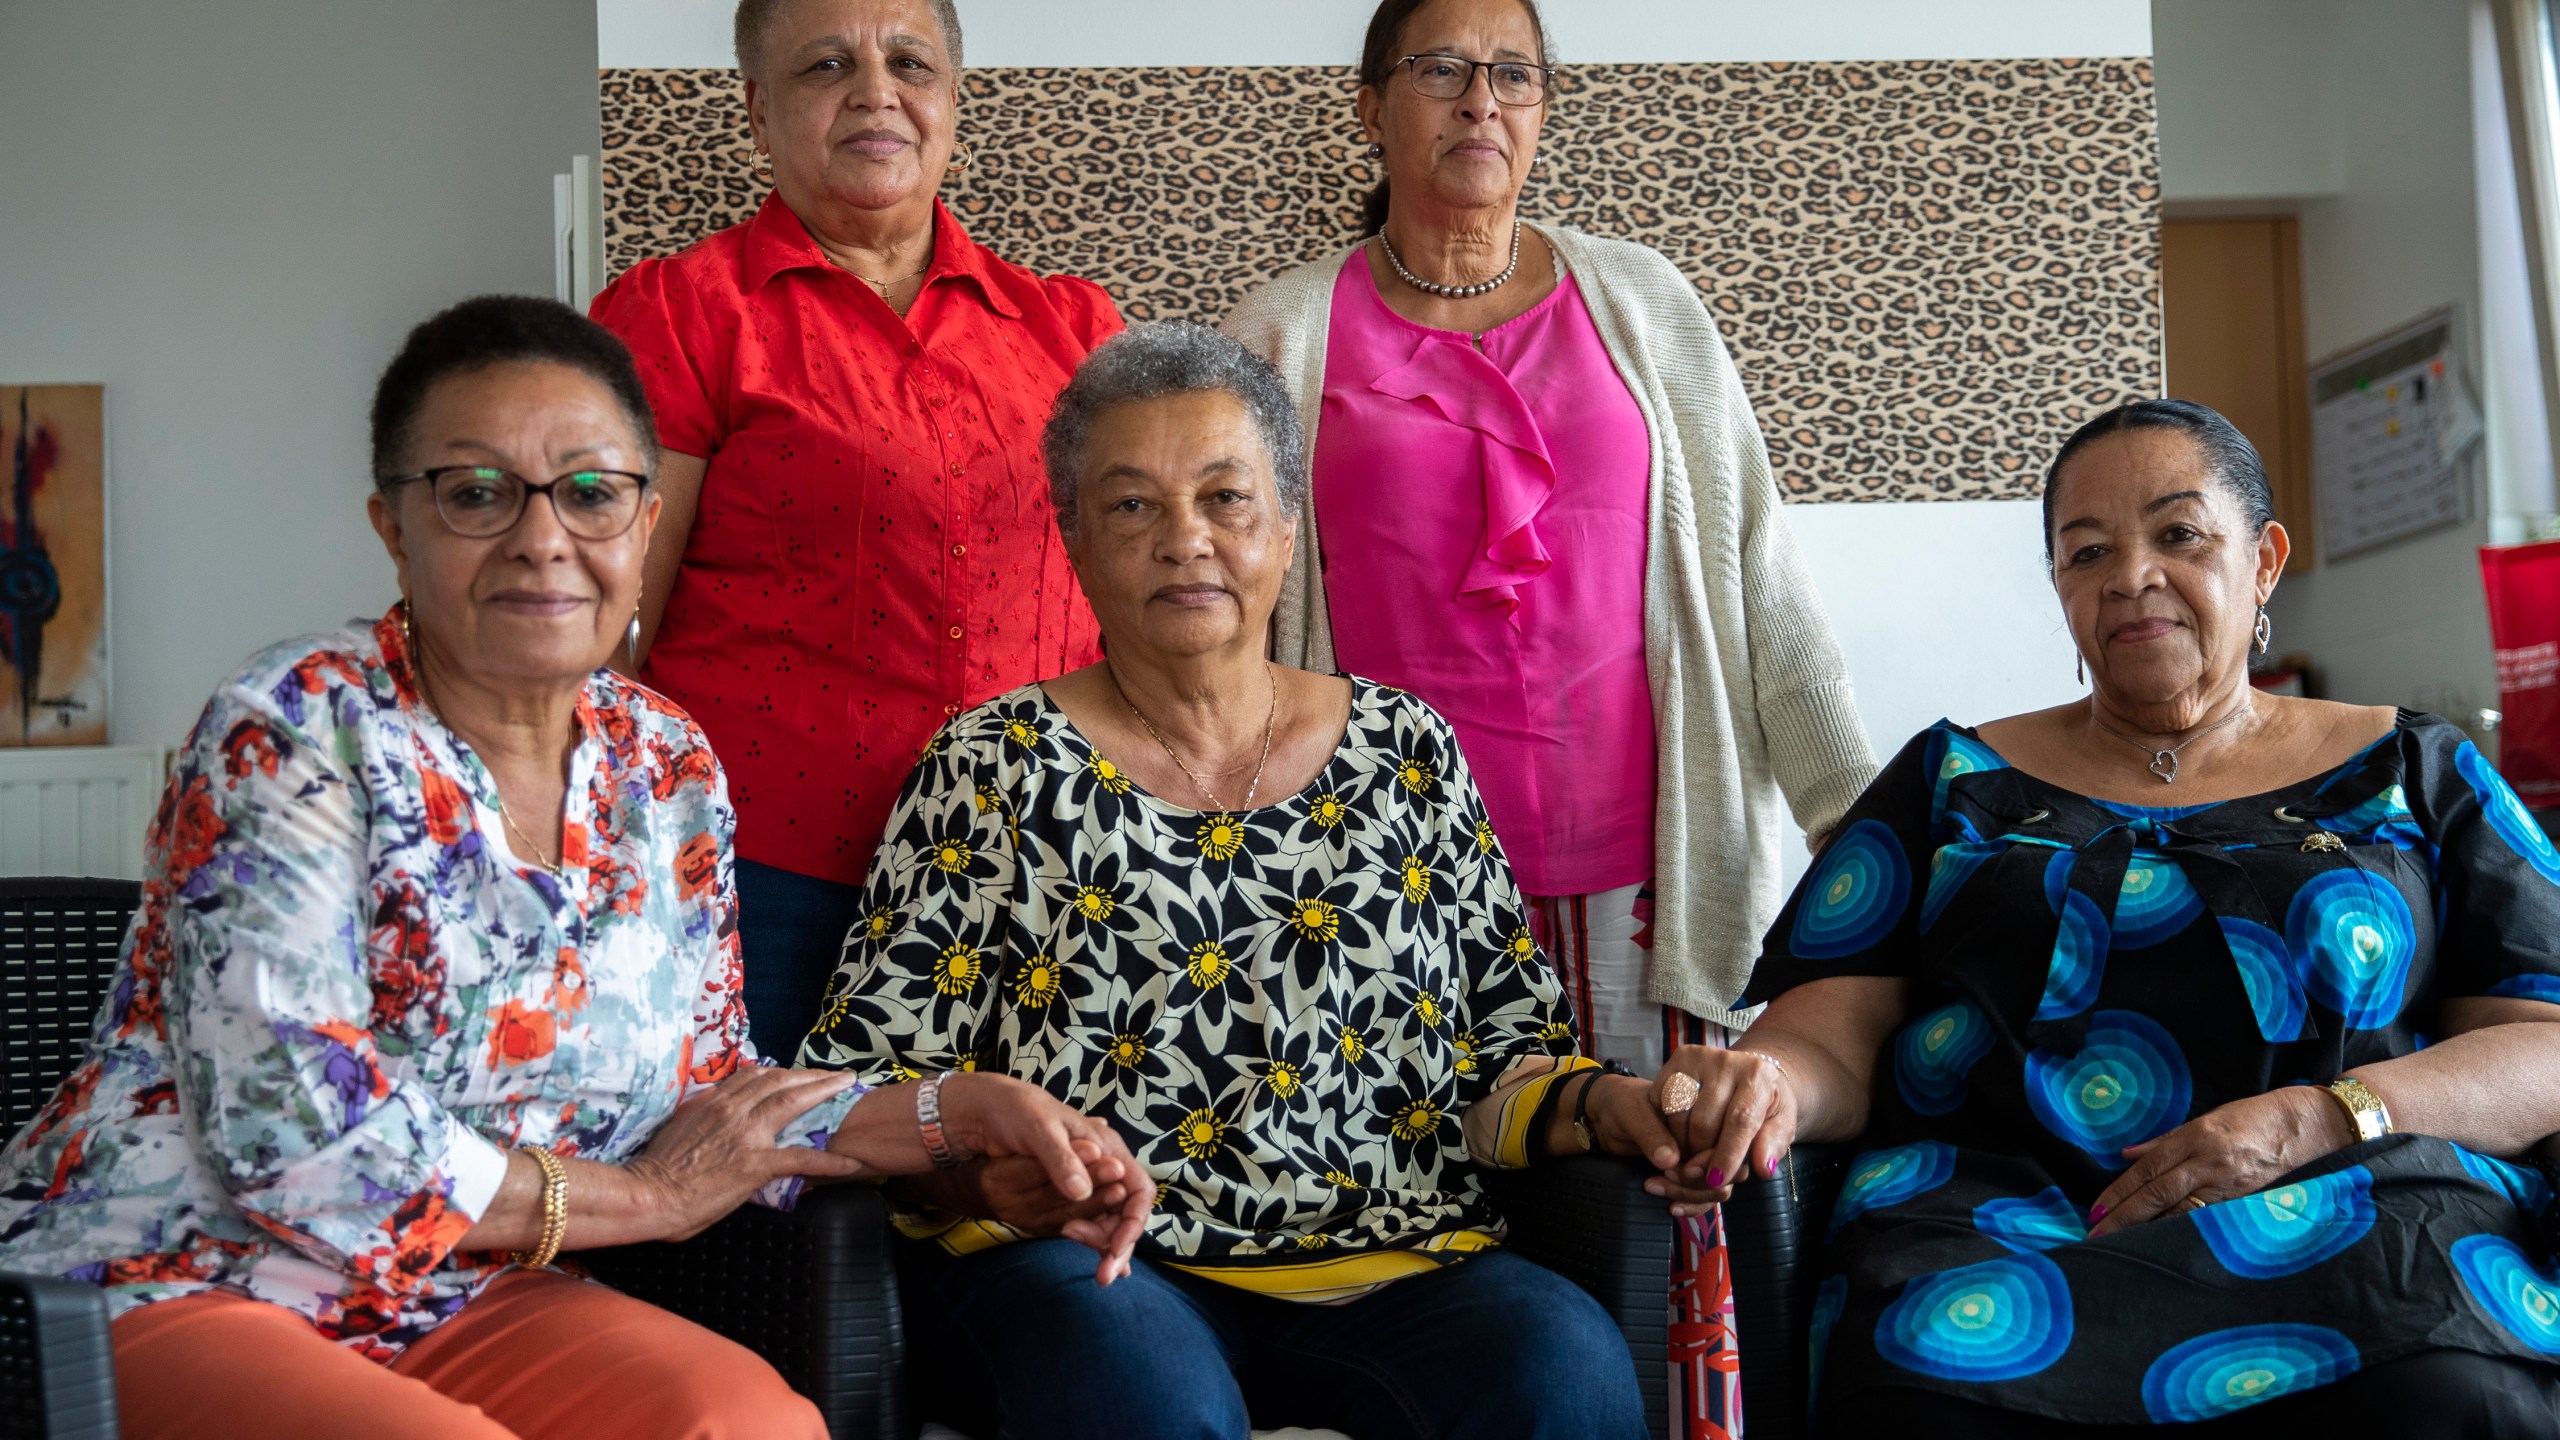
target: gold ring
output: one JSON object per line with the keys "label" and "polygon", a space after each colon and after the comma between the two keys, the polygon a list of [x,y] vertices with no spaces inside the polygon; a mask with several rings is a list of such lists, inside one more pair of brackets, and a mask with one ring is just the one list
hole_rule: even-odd
{"label": "gold ring", "polygon": [[2208,1202],[2191,1193],[2178,1202],[2178,1208],[2185,1212],[2192,1212],[2205,1208]]}
{"label": "gold ring", "polygon": [[1686,1073],[1674,1072],[1662,1077],[1657,1108],[1666,1115],[1685,1113],[1693,1107],[1700,1093],[1699,1083]]}

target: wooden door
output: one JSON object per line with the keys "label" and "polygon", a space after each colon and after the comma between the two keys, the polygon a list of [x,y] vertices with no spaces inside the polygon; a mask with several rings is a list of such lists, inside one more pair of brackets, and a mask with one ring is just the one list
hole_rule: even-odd
{"label": "wooden door", "polygon": [[2277,518],[2291,533],[2293,554],[2289,569],[2309,570],[2316,550],[2312,525],[2308,408],[2303,341],[2298,225],[2292,216],[2163,221],[2162,254],[2166,381],[2169,395],[2209,405],[2229,418],[2260,450],[2274,493]]}

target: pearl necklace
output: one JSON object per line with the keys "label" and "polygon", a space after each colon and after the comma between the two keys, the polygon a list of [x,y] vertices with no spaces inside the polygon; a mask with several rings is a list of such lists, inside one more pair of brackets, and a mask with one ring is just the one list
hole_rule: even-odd
{"label": "pearl necklace", "polygon": [[1434,297],[1455,300],[1471,299],[1497,290],[1513,278],[1518,268],[1521,250],[1520,225],[1515,220],[1509,262],[1503,271],[1487,280],[1471,285],[1445,285],[1421,279],[1404,265],[1382,227],[1377,237],[1394,271],[1408,286]]}

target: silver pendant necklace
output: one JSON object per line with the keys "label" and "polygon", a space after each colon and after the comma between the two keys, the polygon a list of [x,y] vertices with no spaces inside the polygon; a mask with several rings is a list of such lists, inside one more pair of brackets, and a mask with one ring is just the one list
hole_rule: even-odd
{"label": "silver pendant necklace", "polygon": [[1487,280],[1471,285],[1446,285],[1421,279],[1405,266],[1382,227],[1377,237],[1394,271],[1410,287],[1434,297],[1455,300],[1471,299],[1499,289],[1515,276],[1521,253],[1520,223],[1514,222],[1509,263],[1503,271]]}
{"label": "silver pendant necklace", "polygon": [[2099,728],[2151,756],[2148,769],[2165,784],[2173,783],[2180,770],[2180,752],[2206,735],[2237,722],[2252,712],[2253,704],[2245,698],[2243,704],[2230,715],[2204,726],[2173,747],[2158,748],[2115,729],[2093,715],[2093,720]]}

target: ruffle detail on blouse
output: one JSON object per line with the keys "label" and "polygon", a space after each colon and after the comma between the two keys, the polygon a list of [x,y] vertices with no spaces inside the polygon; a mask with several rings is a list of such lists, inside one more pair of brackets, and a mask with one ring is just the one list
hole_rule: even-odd
{"label": "ruffle detail on blouse", "polygon": [[1426,338],[1406,364],[1380,375],[1369,384],[1373,392],[1430,405],[1447,421],[1478,433],[1486,520],[1483,541],[1459,582],[1455,598],[1471,608],[1517,611],[1520,587],[1545,574],[1552,562],[1534,523],[1556,491],[1556,471],[1541,430],[1524,399],[1499,367],[1467,344]]}

